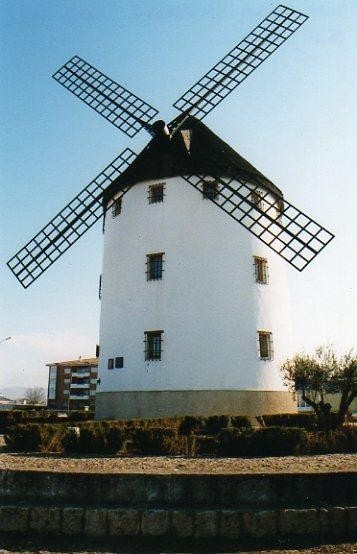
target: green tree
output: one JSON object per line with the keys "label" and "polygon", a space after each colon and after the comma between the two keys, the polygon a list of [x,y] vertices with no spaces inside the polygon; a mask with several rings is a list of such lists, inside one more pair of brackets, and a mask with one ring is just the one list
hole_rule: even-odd
{"label": "green tree", "polygon": [[[331,429],[342,425],[351,404],[357,394],[357,357],[355,352],[351,351],[340,357],[336,355],[331,345],[317,347],[314,355],[298,354],[284,362],[281,367],[284,382],[292,390],[301,391],[303,400],[315,411],[319,427],[325,429]],[[326,401],[326,394],[337,394],[341,397],[336,415],[331,412],[331,404]]]}

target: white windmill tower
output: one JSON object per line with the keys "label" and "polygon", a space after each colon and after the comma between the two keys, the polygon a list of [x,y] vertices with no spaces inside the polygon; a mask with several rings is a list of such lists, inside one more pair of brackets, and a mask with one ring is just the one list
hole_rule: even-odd
{"label": "white windmill tower", "polygon": [[129,136],[134,136],[143,126],[153,138],[138,157],[128,148],[99,175],[23,248],[7,263],[25,289],[105,213],[101,308],[99,386],[96,399],[97,417],[147,417],[192,414],[206,415],[228,413],[253,415],[295,410],[291,394],[284,390],[279,373],[279,364],[291,351],[289,304],[284,259],[300,271],[332,240],[333,235],[287,201],[276,186],[211,131],[200,121],[306,21],[307,16],[284,6],[278,6],[242,41],[174,104],[183,113],[166,126],[163,121],[151,122],[158,112],[76,55],[55,73],[54,78]]}

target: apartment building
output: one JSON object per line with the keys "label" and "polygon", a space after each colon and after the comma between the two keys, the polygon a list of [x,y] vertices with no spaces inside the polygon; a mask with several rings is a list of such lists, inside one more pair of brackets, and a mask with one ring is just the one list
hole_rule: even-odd
{"label": "apartment building", "polygon": [[88,408],[94,409],[97,380],[98,358],[80,358],[76,360],[57,362],[46,364],[49,369],[48,390],[48,408],[56,410],[79,410]]}

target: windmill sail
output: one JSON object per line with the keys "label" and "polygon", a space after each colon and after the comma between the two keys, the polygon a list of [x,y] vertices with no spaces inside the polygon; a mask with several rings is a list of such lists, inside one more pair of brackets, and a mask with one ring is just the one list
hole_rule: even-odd
{"label": "windmill sail", "polygon": [[209,113],[290,37],[309,17],[288,7],[279,5],[239,43],[197,82],[174,103],[175,108],[201,119]]}
{"label": "windmill sail", "polygon": [[130,137],[132,137],[138,133],[142,127],[146,127],[154,117],[158,114],[157,110],[137,96],[120,85],[88,63],[79,57],[75,56],[67,62],[56,72],[54,73],[53,78],[115,126]]}
{"label": "windmill sail", "polygon": [[[86,231],[90,229],[103,214],[103,206],[102,202],[103,192],[130,164],[137,155],[128,147],[116,158],[72,200],[22,248],[6,263],[24,288],[28,287],[80,238]],[[132,186],[122,187],[121,193],[122,197]]]}
{"label": "windmill sail", "polygon": [[[334,237],[334,235],[285,199],[279,199],[273,196],[270,191],[263,191],[261,187],[252,187],[245,180],[214,176],[214,181],[216,188],[210,198],[215,204],[298,270],[302,271],[321,251]],[[203,188],[203,183],[212,182],[212,174],[208,176],[196,175],[182,176],[189,184],[201,192]]]}

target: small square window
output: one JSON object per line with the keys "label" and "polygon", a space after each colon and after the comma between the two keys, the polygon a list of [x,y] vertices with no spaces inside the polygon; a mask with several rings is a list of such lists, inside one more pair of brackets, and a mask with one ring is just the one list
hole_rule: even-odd
{"label": "small square window", "polygon": [[162,279],[163,269],[163,253],[156,253],[147,255],[147,280],[158,280]]}
{"label": "small square window", "polygon": [[267,259],[259,257],[254,257],[255,275],[255,279],[257,283],[264,284],[268,284],[268,264]]}
{"label": "small square window", "polygon": [[261,360],[272,360],[273,358],[273,345],[272,334],[271,332],[263,331],[258,331],[259,352],[259,356]]}
{"label": "small square window", "polygon": [[212,200],[216,199],[218,195],[218,182],[216,181],[203,181],[202,186],[202,192],[203,198],[209,199]]}
{"label": "small square window", "polygon": [[260,190],[254,189],[256,190],[251,191],[251,201],[254,206],[259,209],[262,209],[263,205],[262,194]]}
{"label": "small square window", "polygon": [[161,183],[149,186],[149,204],[163,202],[164,198],[164,183]]}
{"label": "small square window", "polygon": [[123,368],[124,364],[124,358],[122,357],[116,357],[115,360],[115,368]]}
{"label": "small square window", "polygon": [[114,218],[120,214],[121,213],[122,205],[122,198],[117,198],[119,199],[115,199],[112,205],[112,217]]}
{"label": "small square window", "polygon": [[162,348],[162,337],[163,331],[145,331],[145,360],[161,360]]}
{"label": "small square window", "polygon": [[114,359],[112,358],[110,359],[108,359],[108,369],[113,369],[114,367]]}

